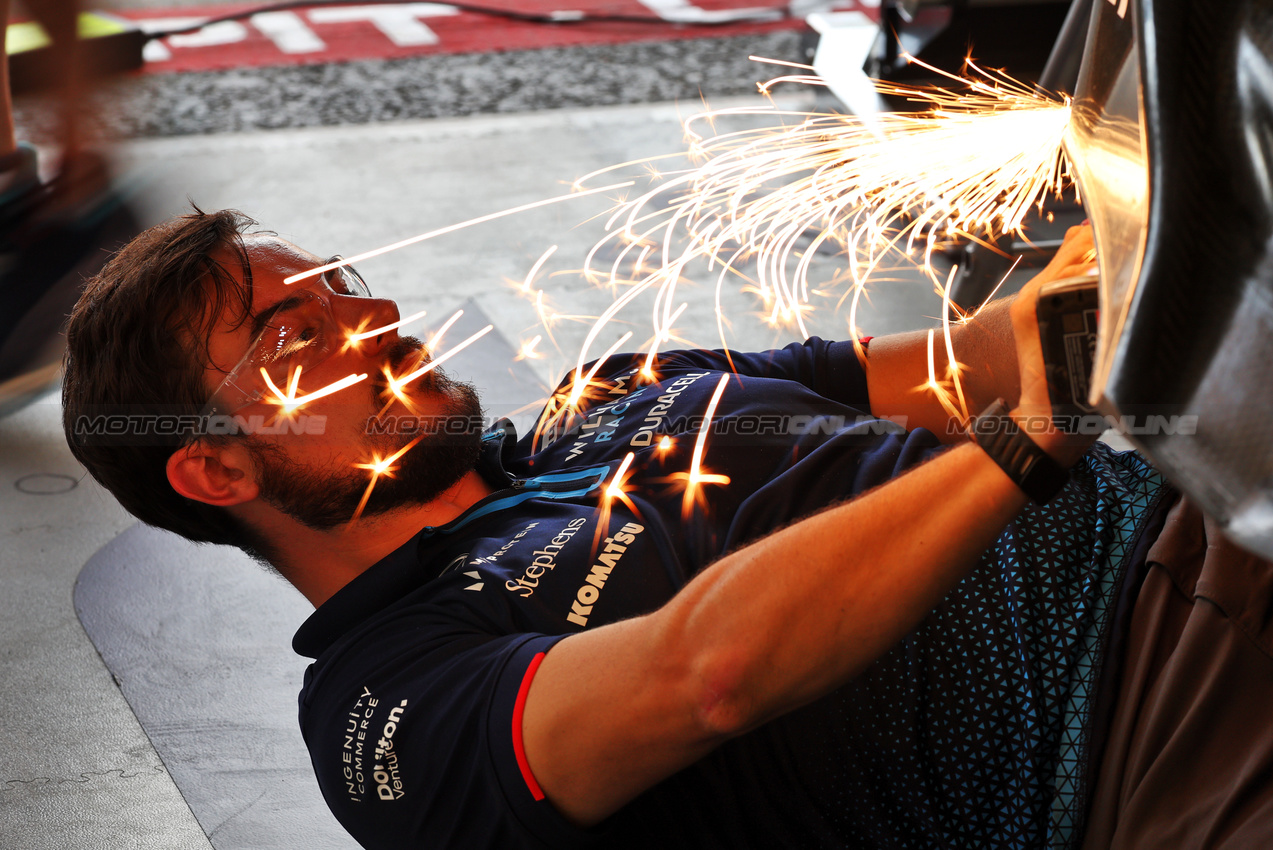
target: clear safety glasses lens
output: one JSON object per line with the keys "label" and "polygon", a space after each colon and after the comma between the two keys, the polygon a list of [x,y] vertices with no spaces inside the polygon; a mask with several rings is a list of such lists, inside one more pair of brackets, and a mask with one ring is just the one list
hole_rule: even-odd
{"label": "clear safety glasses lens", "polygon": [[[230,415],[261,399],[270,391],[265,375],[280,389],[285,391],[298,370],[303,374],[319,365],[347,341],[347,330],[336,321],[328,295],[333,294],[370,298],[370,291],[362,277],[350,266],[327,271],[312,286],[289,293],[277,306],[243,357],[213,394],[202,413]],[[330,259],[325,264],[341,260],[338,256]]]}

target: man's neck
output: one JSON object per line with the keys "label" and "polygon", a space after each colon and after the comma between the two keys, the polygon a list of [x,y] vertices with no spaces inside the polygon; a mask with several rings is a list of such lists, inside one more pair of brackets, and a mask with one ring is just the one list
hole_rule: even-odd
{"label": "man's neck", "polygon": [[326,531],[312,529],[268,506],[259,506],[257,515],[246,520],[262,530],[268,540],[282,542],[274,553],[278,571],[317,607],[368,568],[403,545],[427,526],[440,526],[452,521],[475,503],[494,491],[475,469],[437,498],[422,505],[415,505],[360,519],[355,523]]}

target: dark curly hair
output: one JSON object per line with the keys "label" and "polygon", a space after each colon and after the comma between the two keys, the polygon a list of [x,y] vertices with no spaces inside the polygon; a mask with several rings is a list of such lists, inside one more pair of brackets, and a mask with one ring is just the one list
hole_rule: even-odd
{"label": "dark curly hair", "polygon": [[[120,250],[86,287],[69,320],[63,382],[64,428],[72,453],[125,508],[142,521],[197,541],[237,546],[259,560],[268,558],[263,540],[224,509],[180,496],[170,485],[165,471],[171,453],[197,439],[215,440],[196,425],[208,395],[203,379],[204,365],[209,362],[208,339],[219,318],[231,307],[246,318],[251,304],[251,270],[242,237],[257,222],[232,209],[207,214],[195,207],[194,212],[148,229]],[[224,250],[236,259],[243,286],[211,254]]]}

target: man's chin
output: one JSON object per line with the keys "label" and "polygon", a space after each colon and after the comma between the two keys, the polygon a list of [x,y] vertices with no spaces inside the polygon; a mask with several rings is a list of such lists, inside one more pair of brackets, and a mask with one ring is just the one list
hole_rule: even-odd
{"label": "man's chin", "polygon": [[393,478],[380,480],[369,499],[366,510],[369,515],[394,509],[405,504],[423,504],[439,496],[475,467],[480,450],[484,422],[479,398],[473,385],[452,380],[439,370],[435,370],[435,391],[429,394],[424,404],[407,405],[397,401],[385,414],[370,418],[367,424],[368,442],[381,454],[386,456],[411,445],[397,462]]}
{"label": "man's chin", "polygon": [[[362,449],[384,459],[411,445],[395,462],[393,475],[379,476],[360,515],[368,518],[399,509],[425,504],[441,495],[475,467],[481,448],[482,422],[480,402],[473,387],[438,374],[437,391],[422,408],[433,412],[415,412],[399,403],[367,420]],[[363,474],[351,475],[348,470],[314,468],[293,460],[281,452],[261,444],[257,448],[263,499],[310,528],[327,531],[349,522],[366,492],[368,481]]]}
{"label": "man's chin", "polygon": [[475,468],[480,450],[480,434],[465,445],[454,441],[445,445],[439,445],[427,440],[421,442],[401,457],[392,478],[381,478],[368,500],[364,513],[368,517],[406,507],[423,505],[439,497]]}
{"label": "man's chin", "polygon": [[440,496],[476,467],[481,445],[481,434],[476,434],[466,442],[455,440],[442,445],[423,438],[395,462],[392,475],[380,476],[368,495],[368,480],[361,475],[350,475],[347,470],[315,469],[273,452],[259,452],[257,460],[262,475],[260,482],[262,499],[304,525],[320,531],[328,531],[349,523],[366,495],[360,516],[367,519],[394,511],[424,505]]}

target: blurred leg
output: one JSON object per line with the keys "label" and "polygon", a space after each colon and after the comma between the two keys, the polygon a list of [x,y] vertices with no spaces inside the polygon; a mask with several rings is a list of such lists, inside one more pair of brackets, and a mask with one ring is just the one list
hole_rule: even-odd
{"label": "blurred leg", "polygon": [[78,17],[80,3],[76,0],[27,0],[25,5],[30,15],[42,25],[51,40],[55,56],[54,64],[56,77],[51,81],[54,95],[58,100],[60,115],[59,140],[63,153],[63,168],[79,154],[82,144],[82,130],[80,115],[86,101],[86,82],[78,36]]}
{"label": "blurred leg", "polygon": [[16,5],[44,28],[52,44],[53,57],[47,79],[41,80],[51,108],[56,110],[56,143],[61,149],[61,162],[50,180],[40,181],[35,147],[25,142],[16,143],[8,74],[0,80],[0,416],[27,403],[56,384],[64,338],[60,331],[87,278],[97,272],[111,253],[140,230],[125,195],[113,185],[106,156],[88,148],[85,112],[92,84],[78,37],[79,0],[0,0],[0,14],[6,24]]}
{"label": "blurred leg", "polygon": [[[13,117],[12,101],[9,84],[7,52],[0,60],[0,159],[16,153],[16,142]],[[10,16],[11,0],[0,0],[0,32],[6,31]]]}

